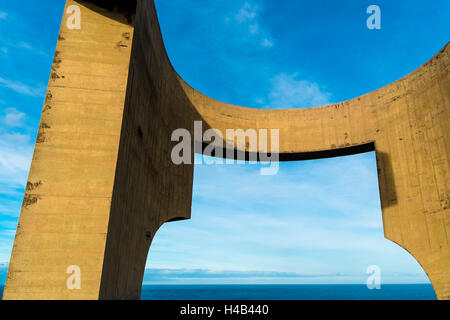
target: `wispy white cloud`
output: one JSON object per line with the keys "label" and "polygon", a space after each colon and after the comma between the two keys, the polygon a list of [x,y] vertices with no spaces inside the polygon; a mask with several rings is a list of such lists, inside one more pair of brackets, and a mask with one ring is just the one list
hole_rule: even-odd
{"label": "wispy white cloud", "polygon": [[[13,243],[15,231],[17,226],[17,220],[19,215],[29,168],[32,156],[33,148],[30,142],[30,136],[24,133],[14,131],[1,133],[4,129],[0,128],[0,227],[0,263],[7,263],[9,260]],[[6,115],[1,119],[0,124],[9,123],[9,124],[20,125],[24,118],[21,113],[14,109],[8,109]],[[0,285],[2,275],[0,269]],[[22,131],[22,128],[16,129]]]}
{"label": "wispy white cloud", "polygon": [[259,25],[255,23],[253,25],[252,23],[249,27],[249,32],[252,34],[257,34],[259,31]]}
{"label": "wispy white cloud", "polygon": [[236,20],[240,23],[247,22],[251,21],[250,22],[254,21],[257,16],[258,9],[259,9],[257,5],[254,5],[248,2],[245,2],[243,6],[239,10],[237,14],[236,15]]}
{"label": "wispy white cloud", "polygon": [[272,78],[272,87],[269,96],[269,104],[272,108],[311,107],[330,104],[331,94],[325,91],[323,91],[317,83],[301,79],[298,73],[289,74],[285,73],[281,73]]}
{"label": "wispy white cloud", "polygon": [[[306,278],[319,277],[330,276],[330,274],[326,274],[314,273],[304,274],[293,272],[262,271],[253,270],[253,271],[225,270],[192,269],[175,269],[146,269],[147,274],[151,275],[168,276],[172,276],[186,278],[197,278],[201,277],[208,278],[217,278],[240,277],[245,278],[266,277],[270,278],[279,277],[285,277]],[[332,275],[342,276],[342,274],[334,274]]]}
{"label": "wispy white cloud", "polygon": [[0,135],[0,139],[4,139],[0,145],[11,147],[15,147],[18,145],[24,146],[27,145],[30,140],[30,136],[27,134],[20,133],[16,132],[12,133],[7,133]]}
{"label": "wispy white cloud", "polygon": [[0,85],[1,85],[20,94],[22,94],[32,96],[44,96],[46,88],[44,86],[40,85],[39,85],[35,87],[30,86],[21,82],[14,81],[0,77]]}
{"label": "wispy white cloud", "polygon": [[[8,263],[10,257],[22,201],[33,151],[30,137],[24,127],[25,120],[25,114],[13,108],[5,109],[4,115],[0,117],[0,263]],[[2,276],[0,269],[0,285]]]}
{"label": "wispy white cloud", "polygon": [[[298,283],[302,284],[315,283],[326,283],[335,282],[338,278],[340,283],[358,283],[351,274],[339,273],[317,273],[319,272],[307,273],[264,271],[219,270],[199,269],[180,269],[174,268],[162,269],[153,268],[145,270],[143,284],[174,284],[191,284],[208,283],[223,284],[230,283],[234,284],[238,283],[243,284],[247,283],[282,284],[293,284]],[[400,278],[411,280],[415,283],[424,282],[423,274],[417,273],[392,273],[385,275],[385,283],[398,283],[393,279]]]}
{"label": "wispy white cloud", "polygon": [[23,125],[26,117],[25,113],[21,112],[14,108],[9,108],[5,110],[5,114],[4,116],[0,118],[2,123],[6,126],[9,127],[19,127]]}
{"label": "wispy white cloud", "polygon": [[264,38],[261,43],[262,46],[265,47],[269,47],[269,48],[274,46],[274,43],[270,40],[266,38]]}
{"label": "wispy white cloud", "polygon": [[[7,186],[2,186],[0,183],[0,192],[3,196],[0,201],[0,215],[4,217],[18,218],[21,207],[21,200],[23,196],[23,191],[24,187],[19,191],[15,191],[16,189],[11,190],[11,188]],[[2,222],[2,228],[6,228],[8,227],[4,224],[8,221],[4,220]],[[12,197],[16,198],[18,199],[10,199]]]}
{"label": "wispy white cloud", "polygon": [[3,47],[0,50],[2,53],[6,55],[13,52],[13,49],[18,49],[27,50],[29,54],[41,56],[43,58],[50,59],[50,53],[42,49],[38,43],[35,38],[31,38],[28,33],[23,31],[33,27],[27,25],[26,20],[23,16],[15,14],[11,15],[5,12],[0,11],[0,20],[8,20],[5,28],[9,28],[15,30],[14,37],[11,37],[11,35],[6,33],[2,34],[2,43]]}
{"label": "wispy white cloud", "polygon": [[260,40],[260,46],[266,48],[270,48],[274,46],[274,42],[271,35],[264,26],[260,19],[260,15],[261,7],[251,2],[245,2],[235,15],[235,21],[240,25],[244,26],[248,31],[248,35],[251,37],[255,37]]}
{"label": "wispy white cloud", "polygon": [[33,151],[33,147],[30,143],[30,138],[28,135],[19,133],[14,133],[10,134],[4,134],[0,135],[0,185],[7,185],[14,189],[23,187],[26,183],[27,176],[31,161]]}
{"label": "wispy white cloud", "polygon": [[31,54],[40,56],[44,58],[49,59],[50,57],[50,53],[39,48],[39,46],[33,45],[27,42],[21,41],[20,41],[16,43],[10,43],[10,47],[12,47],[26,50]]}
{"label": "wispy white cloud", "polygon": [[[0,286],[3,286],[6,280],[8,267],[8,263],[0,263]],[[0,259],[2,254],[0,252]],[[8,260],[6,260],[7,261],[9,261],[9,257],[8,256]],[[5,261],[5,260],[1,260],[0,261]]]}
{"label": "wispy white cloud", "polygon": [[11,254],[14,238],[15,232],[16,226],[17,228],[17,223],[10,224],[6,221],[2,221],[2,224],[7,224],[7,230],[2,226],[0,230],[0,285],[2,285],[2,273],[6,273]]}
{"label": "wispy white cloud", "polygon": [[33,48],[30,44],[26,42],[20,41],[17,45],[17,46],[28,50],[32,50]]}

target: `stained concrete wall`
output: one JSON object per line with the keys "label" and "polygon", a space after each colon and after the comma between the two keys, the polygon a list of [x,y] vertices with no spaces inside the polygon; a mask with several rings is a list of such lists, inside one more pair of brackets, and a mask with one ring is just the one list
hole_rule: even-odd
{"label": "stained concrete wall", "polygon": [[[450,82],[449,71],[450,49],[448,45],[418,70],[388,86],[349,101],[322,107],[305,109],[268,110],[244,108],[223,103],[203,95],[187,85],[172,68],[164,47],[153,1],[137,0],[136,16],[130,10],[129,1],[110,2],[97,0],[95,6],[86,2],[75,1],[82,9],[83,20],[81,30],[66,30],[63,22],[37,143],[20,218],[4,295],[5,299],[36,298],[139,299],[146,258],[153,237],[160,226],[167,221],[189,218],[192,193],[193,165],[174,165],[170,158],[172,146],[170,135],[174,129],[183,128],[193,131],[193,120],[204,120],[204,129],[280,129],[280,159],[301,160],[349,154],[375,148],[385,236],[410,252],[423,267],[440,299],[450,299],[449,211],[450,201]],[[82,272],[82,290],[68,290],[65,284],[67,265],[80,265]]]}
{"label": "stained concrete wall", "polygon": [[[86,3],[67,0],[55,54],[27,185],[15,239],[4,292],[3,299],[97,299],[99,292],[119,144],[130,59],[133,28],[123,14],[110,12]],[[67,290],[66,279],[70,276],[65,272],[71,264],[81,267],[82,290]],[[81,9],[81,29],[68,29],[66,21],[71,16],[65,12],[70,5],[78,5]]]}

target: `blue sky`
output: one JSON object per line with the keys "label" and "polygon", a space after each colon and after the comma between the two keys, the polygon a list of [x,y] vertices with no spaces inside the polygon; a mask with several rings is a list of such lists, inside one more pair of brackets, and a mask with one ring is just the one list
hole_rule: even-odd
{"label": "blue sky", "polygon": [[[149,256],[144,283],[365,283],[367,266],[374,264],[381,266],[383,283],[415,283],[428,281],[418,263],[402,249],[383,237],[374,153],[362,155],[296,163],[282,163],[276,176],[260,176],[258,165],[200,165],[195,168],[192,220],[165,224],[155,237]],[[295,1],[279,0],[156,0],[157,9],[167,50],[175,69],[192,86],[208,95],[225,102],[259,108],[309,107],[346,100],[379,88],[411,72],[429,59],[445,45],[450,37],[450,3],[445,0],[424,1],[342,0]],[[62,0],[24,0],[19,2],[0,0],[0,285],[4,280],[32,154],[64,5]],[[381,30],[368,30],[366,8],[373,3],[381,8]]]}

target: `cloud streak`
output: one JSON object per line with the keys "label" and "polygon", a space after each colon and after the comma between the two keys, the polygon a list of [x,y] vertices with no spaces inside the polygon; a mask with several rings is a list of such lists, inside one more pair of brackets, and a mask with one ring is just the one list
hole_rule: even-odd
{"label": "cloud streak", "polygon": [[46,88],[40,85],[36,87],[34,87],[30,86],[21,82],[9,80],[4,78],[0,77],[0,85],[9,89],[17,93],[30,96],[37,97],[43,97],[45,94]]}
{"label": "cloud streak", "polygon": [[[333,278],[335,282],[342,283],[355,283],[364,284],[364,273],[359,277],[355,277],[351,274],[333,273],[312,273],[304,274],[292,272],[262,271],[250,271],[228,270],[221,271],[204,269],[145,269],[143,285],[156,284],[199,284],[203,283],[208,284],[244,284],[249,283],[256,284],[322,284],[327,283]],[[418,273],[393,273],[391,274],[386,274],[384,284],[390,283],[397,278],[405,277],[409,280],[415,283],[426,283],[422,274]]]}
{"label": "cloud streak", "polygon": [[266,48],[272,48],[274,45],[271,34],[265,29],[259,18],[261,9],[258,5],[250,2],[245,2],[235,15],[235,19],[237,23],[243,26],[248,29],[248,35],[251,37],[255,37],[260,40],[260,46]]}
{"label": "cloud streak", "polygon": [[285,73],[280,73],[271,79],[272,87],[269,96],[269,104],[271,108],[301,108],[312,107],[330,104],[330,100],[331,94],[325,91],[323,91],[317,83],[311,82],[306,80],[300,79],[298,73],[289,74]]}
{"label": "cloud streak", "polygon": [[22,188],[26,183],[26,181],[34,147],[29,142],[29,136],[24,134],[16,133],[11,134],[6,134],[0,135],[0,185],[7,185],[14,189],[17,188]]}
{"label": "cloud streak", "polygon": [[10,127],[21,127],[24,123],[26,117],[25,113],[21,112],[14,108],[7,108],[4,117],[1,117],[0,120],[5,126]]}
{"label": "cloud streak", "polygon": [[332,274],[304,274],[292,272],[263,271],[244,271],[228,270],[222,271],[203,269],[146,269],[146,275],[150,277],[152,276],[159,277],[189,278],[277,278],[281,277],[286,278],[316,278],[334,276],[344,276],[338,273]]}

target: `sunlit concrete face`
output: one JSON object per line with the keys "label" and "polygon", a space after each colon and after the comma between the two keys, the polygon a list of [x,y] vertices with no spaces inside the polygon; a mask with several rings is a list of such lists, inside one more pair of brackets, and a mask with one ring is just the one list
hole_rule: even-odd
{"label": "sunlit concrete face", "polygon": [[[267,110],[238,107],[214,100],[189,87],[172,68],[164,47],[153,0],[138,0],[135,12],[129,1],[83,1],[67,0],[65,12],[73,4],[80,8],[81,20],[80,29],[69,28],[67,21],[71,14],[64,14],[35,149],[4,291],[3,299],[139,299],[149,245],[159,227],[165,222],[189,218],[192,198],[193,164],[174,165],[170,158],[174,142],[169,138],[175,129],[186,128],[193,134],[193,120],[203,120],[203,129],[213,128],[224,132],[228,129],[279,129],[280,160],[302,160],[356,153],[375,149],[376,155],[385,237],[397,243],[413,255],[427,273],[439,299],[450,299],[450,129],[450,104],[449,45],[416,71],[390,85],[352,100],[327,106],[307,109]],[[80,266],[82,288],[71,291],[67,285],[68,266]],[[257,152],[266,150],[249,150],[246,145],[244,152]]]}

